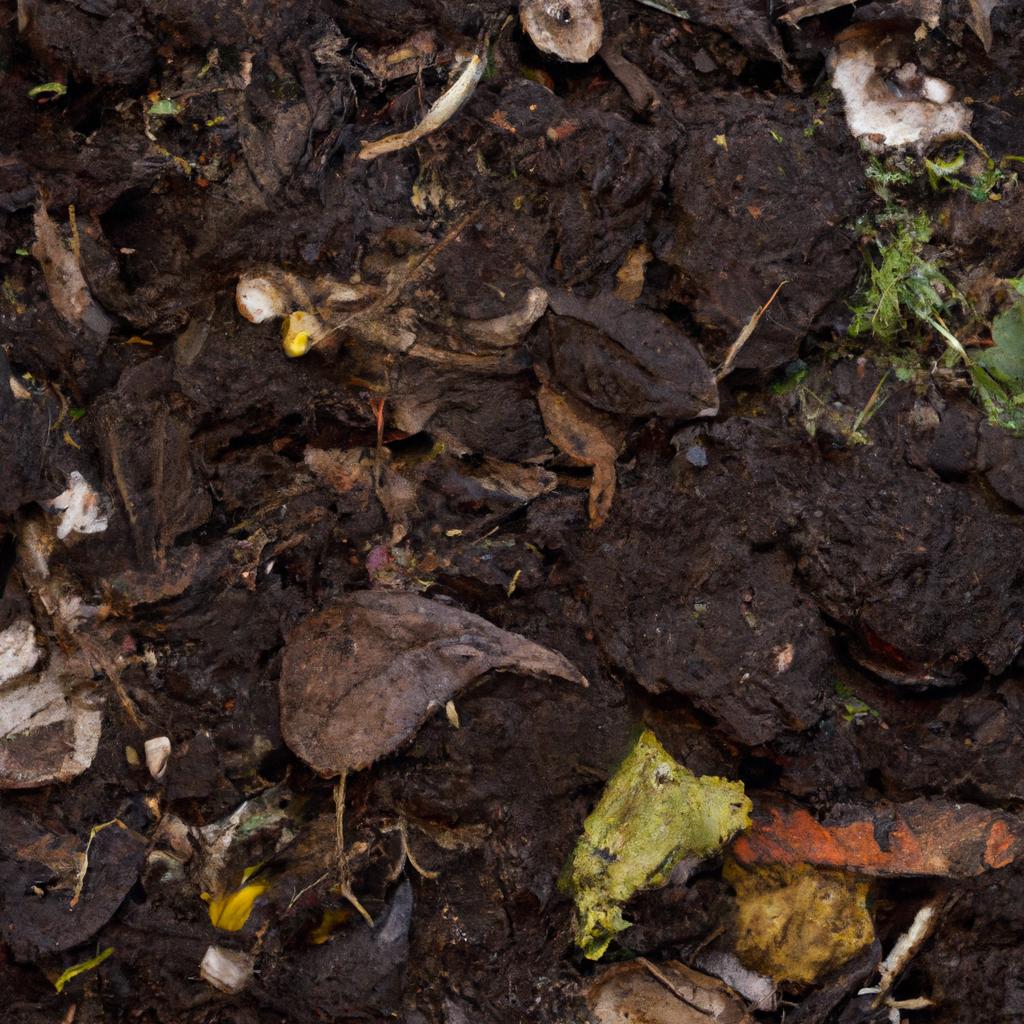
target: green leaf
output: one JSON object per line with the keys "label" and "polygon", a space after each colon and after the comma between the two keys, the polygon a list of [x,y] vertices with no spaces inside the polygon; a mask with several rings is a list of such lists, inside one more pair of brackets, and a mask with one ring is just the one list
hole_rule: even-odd
{"label": "green leaf", "polygon": [[991,325],[995,346],[981,351],[975,358],[975,364],[986,371],[999,382],[1010,388],[1017,394],[1024,392],[1024,302],[1018,302],[1015,306],[997,316]]}
{"label": "green leaf", "polygon": [[67,88],[65,84],[56,81],[40,84],[30,89],[27,94],[29,98],[36,98],[40,96],[49,95],[55,97],[64,96],[67,92]]}
{"label": "green leaf", "polygon": [[150,107],[148,113],[154,116],[175,116],[182,112],[183,107],[173,99],[164,99],[155,100]]}

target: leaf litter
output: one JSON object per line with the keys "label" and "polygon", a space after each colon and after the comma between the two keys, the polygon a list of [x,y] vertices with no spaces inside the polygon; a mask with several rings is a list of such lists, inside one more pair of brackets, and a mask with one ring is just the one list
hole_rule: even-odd
{"label": "leaf litter", "polygon": [[[25,1021],[123,1013],[178,1024],[219,1016],[437,1021],[704,1020],[1002,1019],[1019,953],[1019,659],[1022,648],[1019,239],[1020,41],[1014,5],[630,3],[356,2],[321,10],[93,1],[19,5],[0,168],[0,438],[6,458],[0,522],[0,975]],[[641,730],[665,777],[652,786],[613,763]],[[81,970],[59,997],[51,982]]]}

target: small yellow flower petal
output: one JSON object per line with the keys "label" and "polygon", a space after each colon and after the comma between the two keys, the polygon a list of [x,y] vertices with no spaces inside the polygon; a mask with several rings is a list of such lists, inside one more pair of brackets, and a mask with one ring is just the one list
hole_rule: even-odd
{"label": "small yellow flower petal", "polygon": [[214,927],[226,931],[239,931],[246,923],[252,911],[255,900],[271,887],[267,879],[258,879],[242,886],[236,890],[221,897],[211,898],[204,894],[209,904],[209,918]]}

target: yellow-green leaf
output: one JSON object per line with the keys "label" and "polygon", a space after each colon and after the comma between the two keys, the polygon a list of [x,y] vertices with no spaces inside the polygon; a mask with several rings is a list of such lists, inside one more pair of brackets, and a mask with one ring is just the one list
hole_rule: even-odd
{"label": "yellow-green leaf", "polygon": [[63,83],[57,82],[48,82],[35,86],[28,91],[28,98],[35,98],[45,95],[50,95],[54,97],[64,96],[67,92],[67,87]]}
{"label": "yellow-green leaf", "polygon": [[96,968],[114,953],[114,947],[108,947],[96,956],[88,960],[73,966],[64,971],[54,983],[56,991],[60,993],[69,981],[81,974]]}
{"label": "yellow-green leaf", "polygon": [[590,960],[601,957],[616,934],[629,927],[620,909],[635,892],[665,884],[675,866],[686,857],[704,858],[718,851],[734,834],[750,825],[751,801],[745,796],[743,783],[710,776],[698,777],[671,757],[651,730],[644,731],[607,785],[597,807],[585,821],[583,833],[559,883],[563,891],[573,895],[576,904],[575,941]]}

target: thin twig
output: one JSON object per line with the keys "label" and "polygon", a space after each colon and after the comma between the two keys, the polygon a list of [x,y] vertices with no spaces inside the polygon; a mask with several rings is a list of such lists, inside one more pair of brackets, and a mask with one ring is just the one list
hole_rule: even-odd
{"label": "thin twig", "polygon": [[733,365],[740,352],[754,332],[765,314],[787,281],[782,281],[775,290],[765,304],[756,311],[744,327],[735,341],[727,352],[725,359],[715,376],[717,381],[721,381],[732,371]]}

